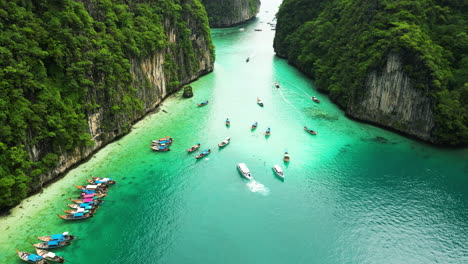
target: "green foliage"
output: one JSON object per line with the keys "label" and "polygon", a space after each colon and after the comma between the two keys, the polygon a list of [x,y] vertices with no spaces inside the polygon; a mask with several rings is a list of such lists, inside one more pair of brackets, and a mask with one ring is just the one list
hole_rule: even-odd
{"label": "green foliage", "polygon": [[[252,17],[258,13],[260,6],[260,0],[208,0],[201,0],[208,14],[209,18],[209,23],[211,27],[221,27],[232,26],[232,21],[241,21],[241,16],[247,11],[249,16]],[[247,6],[248,10],[245,10],[244,10]]]}
{"label": "green foliage", "polygon": [[[93,145],[87,121],[88,115],[99,112],[104,120],[100,131],[104,138],[111,133],[123,133],[129,129],[132,118],[143,113],[143,103],[138,99],[131,72],[131,60],[148,57],[157,52],[165,52],[168,64],[167,77],[170,81],[170,93],[180,87],[179,78],[195,75],[198,71],[200,60],[191,39],[193,33],[205,38],[210,45],[211,56],[215,57],[211,41],[207,15],[199,0],[137,0],[133,1],[119,0],[89,0],[85,1],[65,0],[36,0],[32,1],[10,0],[0,2],[0,125],[0,209],[16,204],[31,191],[31,186],[39,184],[39,177],[57,165],[60,155]],[[171,42],[166,34],[166,26],[176,33],[176,42]],[[184,63],[181,67],[173,57],[182,57]],[[191,32],[190,28],[199,28],[199,32]]]}
{"label": "green foliage", "polygon": [[351,96],[361,93],[368,73],[382,67],[390,53],[400,54],[404,59],[404,70],[411,77],[414,87],[425,90],[433,99],[436,127],[433,133],[439,143],[453,145],[468,145],[468,101],[466,96],[468,83],[468,44],[467,25],[468,7],[465,1],[429,0],[414,1],[406,0],[363,1],[351,0],[316,1],[298,0],[284,0],[277,15],[278,21],[274,45],[277,54],[288,58],[289,62],[316,80],[317,87],[321,90],[329,93],[331,98],[343,108],[347,107]]}

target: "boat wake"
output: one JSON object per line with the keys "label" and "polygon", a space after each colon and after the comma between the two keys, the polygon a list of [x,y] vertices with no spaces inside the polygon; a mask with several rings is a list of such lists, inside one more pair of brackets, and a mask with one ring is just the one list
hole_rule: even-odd
{"label": "boat wake", "polygon": [[252,192],[255,192],[261,194],[265,196],[269,195],[270,191],[269,189],[262,184],[252,179],[247,185]]}

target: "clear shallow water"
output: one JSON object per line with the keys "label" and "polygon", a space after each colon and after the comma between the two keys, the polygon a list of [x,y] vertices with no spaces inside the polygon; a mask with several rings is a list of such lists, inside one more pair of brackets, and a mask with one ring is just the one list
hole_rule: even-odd
{"label": "clear shallow water", "polygon": [[[274,33],[266,23],[271,21],[280,0],[264,2],[259,18],[246,25],[230,29],[212,30],[218,56],[214,72],[193,83],[195,98],[181,99],[180,93],[166,100],[161,108],[167,111],[155,113],[137,124],[129,135],[110,145],[40,194],[29,198],[8,217],[0,218],[0,263],[21,263],[13,249],[32,251],[33,236],[69,231],[81,237],[69,247],[56,251],[74,263],[406,263],[468,263],[468,150],[444,150],[413,141],[381,129],[349,120],[323,95],[315,93],[313,83],[281,59],[275,57],[271,46]],[[80,222],[66,222],[54,216],[67,206],[67,198],[78,194],[71,185],[84,183],[84,177],[109,176],[118,181],[94,218]],[[149,140],[167,136],[175,138],[170,153],[153,153],[148,149]],[[198,160],[184,151],[197,142],[213,150],[207,159]],[[238,162],[245,162],[252,172],[256,182],[250,183],[241,178],[235,167]],[[284,168],[286,176],[284,183],[275,177],[271,168],[276,163]],[[230,145],[220,151],[217,146],[227,135],[232,138]],[[291,153],[291,163],[286,166],[281,159],[285,149]],[[317,130],[320,134],[314,137],[302,131],[304,125]],[[209,106],[198,108],[195,104],[205,99],[210,100]],[[257,95],[266,103],[263,109],[255,104]],[[321,103],[316,105],[309,99],[313,95],[319,96]],[[259,122],[258,130],[251,132],[249,126],[255,121]],[[231,128],[225,128],[224,121],[227,116],[232,120]],[[273,133],[266,139],[264,133],[269,125]],[[281,85],[280,90],[273,87],[276,79]],[[253,28],[264,28],[260,33]]]}

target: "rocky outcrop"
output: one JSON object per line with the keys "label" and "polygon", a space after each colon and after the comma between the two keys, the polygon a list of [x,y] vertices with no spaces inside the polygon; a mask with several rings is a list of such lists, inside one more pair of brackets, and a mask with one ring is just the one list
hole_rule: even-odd
{"label": "rocky outcrop", "polygon": [[417,89],[413,86],[410,78],[403,70],[402,57],[397,54],[392,53],[388,55],[386,65],[379,71],[373,71],[369,73],[363,90],[353,95],[346,110],[346,114],[354,118],[364,121],[378,124],[428,141],[432,141],[431,134],[434,127],[433,103],[431,99],[428,95],[428,90]]}
{"label": "rocky outcrop", "polygon": [[255,17],[259,10],[261,4],[260,0],[202,0],[203,5],[204,4],[209,17],[209,21],[210,27],[219,28],[226,27],[230,27],[242,23]]}

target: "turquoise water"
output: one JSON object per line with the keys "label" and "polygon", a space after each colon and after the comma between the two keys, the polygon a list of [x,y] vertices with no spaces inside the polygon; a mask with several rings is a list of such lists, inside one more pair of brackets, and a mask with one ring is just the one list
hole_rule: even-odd
{"label": "turquoise water", "polygon": [[[230,29],[212,30],[217,59],[214,72],[193,83],[195,98],[182,99],[180,92],[166,100],[159,111],[138,123],[130,134],[107,147],[40,194],[29,198],[8,217],[0,218],[0,263],[21,263],[14,253],[15,248],[31,252],[34,236],[69,231],[81,238],[70,246],[56,251],[73,263],[342,263],[468,263],[468,150],[451,150],[435,148],[368,125],[351,121],[323,95],[316,93],[312,82],[282,60],[274,56],[272,41],[274,34],[267,22],[271,21],[280,0],[264,2],[258,18],[246,25]],[[67,198],[78,195],[71,183],[84,184],[84,179],[91,176],[113,177],[118,181],[93,219],[76,222],[65,222],[54,215],[66,208]],[[171,135],[175,140],[170,152],[153,154],[148,148],[150,140]],[[198,160],[184,151],[197,142],[213,151],[206,159]],[[255,180],[251,182],[242,179],[236,168],[238,162],[246,162]],[[286,179],[282,181],[275,177],[271,168],[276,163],[285,170]],[[228,135],[232,142],[222,150],[216,146]],[[291,155],[291,163],[284,164],[282,158],[286,149]],[[316,130],[320,133],[314,136],[304,132],[303,125]],[[314,94],[320,98],[321,104],[313,103],[309,98]],[[254,120],[260,124],[254,132],[249,129]],[[195,105],[205,99],[211,102],[200,108]],[[231,128],[224,126],[225,117],[231,118]],[[258,96],[266,105],[262,108],[255,103]],[[266,138],[263,133],[271,126],[271,136]],[[274,87],[275,80],[281,84],[280,90]],[[259,33],[253,28],[263,28]]]}

